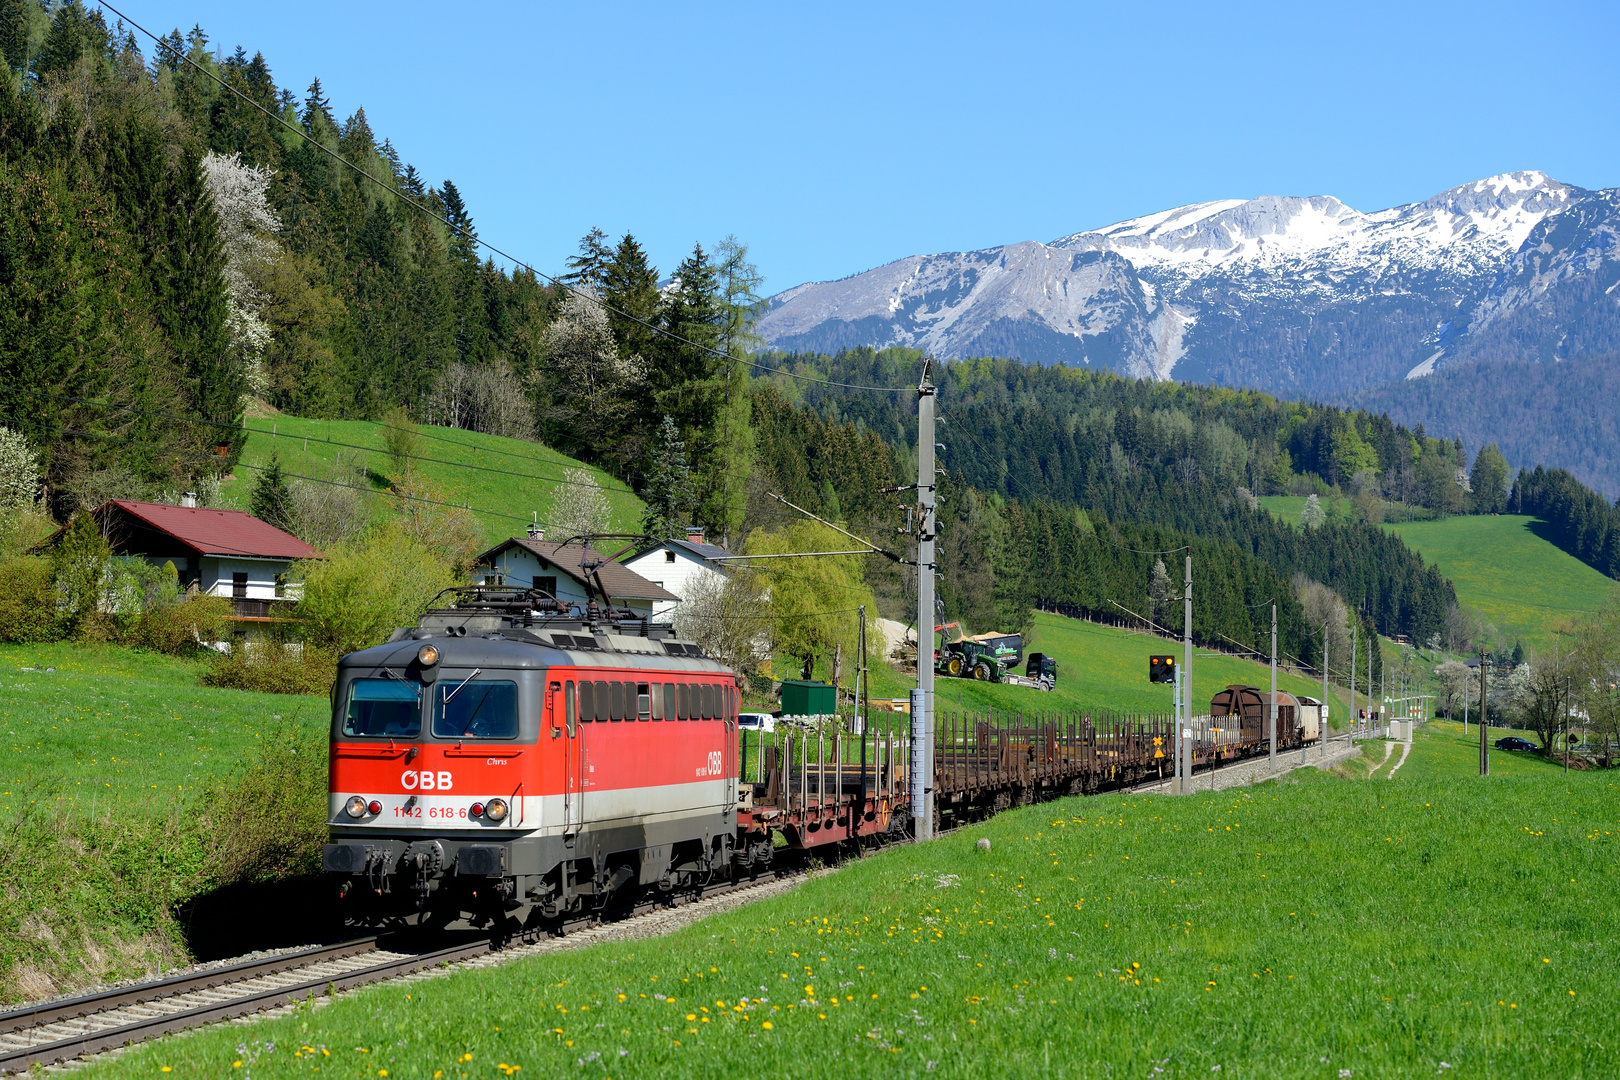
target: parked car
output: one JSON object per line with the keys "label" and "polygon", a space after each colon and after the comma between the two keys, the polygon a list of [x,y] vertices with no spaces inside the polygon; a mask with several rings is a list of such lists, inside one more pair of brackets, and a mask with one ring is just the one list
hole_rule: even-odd
{"label": "parked car", "polygon": [[776,725],[776,717],[766,713],[745,713],[738,714],[738,731],[748,731],[773,732]]}
{"label": "parked car", "polygon": [[1534,744],[1522,738],[1514,736],[1508,736],[1498,739],[1494,744],[1497,749],[1511,751],[1528,751],[1538,749]]}

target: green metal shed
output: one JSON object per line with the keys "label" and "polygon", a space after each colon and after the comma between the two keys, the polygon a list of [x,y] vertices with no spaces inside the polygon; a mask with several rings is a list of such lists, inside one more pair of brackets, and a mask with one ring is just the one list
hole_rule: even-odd
{"label": "green metal shed", "polygon": [[833,685],[817,681],[784,680],[781,685],[782,716],[802,716],[829,715],[836,713],[836,694]]}

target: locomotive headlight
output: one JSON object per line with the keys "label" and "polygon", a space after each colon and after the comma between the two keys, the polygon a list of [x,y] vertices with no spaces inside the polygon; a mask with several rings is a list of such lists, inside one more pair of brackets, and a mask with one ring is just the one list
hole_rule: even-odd
{"label": "locomotive headlight", "polygon": [[433,644],[424,644],[419,650],[417,656],[419,664],[423,667],[431,667],[439,661],[439,651]]}
{"label": "locomotive headlight", "polygon": [[381,802],[373,799],[368,805],[368,810],[372,815],[376,815],[380,814],[383,808]]}
{"label": "locomotive headlight", "polygon": [[469,808],[469,816],[475,818],[482,816],[484,811],[484,805],[479,802],[474,802]]}
{"label": "locomotive headlight", "polygon": [[506,818],[508,811],[508,804],[504,799],[495,798],[488,801],[484,808],[484,817],[493,822],[500,822]]}
{"label": "locomotive headlight", "polygon": [[365,816],[368,808],[366,800],[362,797],[357,795],[351,797],[347,802],[345,809],[347,814],[354,819],[358,819]]}

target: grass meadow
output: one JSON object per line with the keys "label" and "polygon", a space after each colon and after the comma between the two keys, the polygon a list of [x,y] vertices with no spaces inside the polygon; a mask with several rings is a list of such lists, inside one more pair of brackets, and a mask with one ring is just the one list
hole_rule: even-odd
{"label": "grass meadow", "polygon": [[174,907],[194,895],[211,870],[195,819],[208,784],[239,774],[273,732],[324,729],[327,704],[324,698],[260,694],[198,686],[199,664],[117,647],[62,644],[0,647],[0,732],[6,752],[0,756],[0,822],[7,840],[0,848],[0,876],[6,903],[0,906],[0,1003],[38,997],[95,982],[140,975],[190,959]]}
{"label": "grass meadow", "polygon": [[316,730],[325,727],[329,707],[325,698],[254,693],[198,686],[201,663],[118,647],[59,643],[40,645],[0,645],[0,683],[6,691],[0,710],[0,732],[8,752],[0,757],[0,819],[33,813],[67,816],[166,814],[175,800],[236,766],[268,729],[280,722]]}
{"label": "grass meadow", "polygon": [[1620,1066],[1606,1027],[1620,1001],[1611,955],[1620,924],[1620,802],[1610,774],[1560,774],[1516,756],[1485,781],[1467,773],[1469,743],[1442,727],[1427,728],[1395,781],[1302,771],[1275,783],[1195,797],[1107,796],[1020,808],[922,847],[902,846],[846,864],[787,895],[703,921],[665,939],[606,945],[403,986],[381,986],[256,1025],[221,1027],[143,1047],[88,1070],[94,1076],[218,1075],[461,1078],[505,1076],[662,1077],[762,1076],[1137,1077],[1612,1077]]}
{"label": "grass meadow", "polygon": [[[447,494],[436,497],[468,506],[474,511],[485,542],[492,545],[512,536],[521,536],[533,513],[546,523],[565,468],[587,469],[604,488],[611,512],[610,531],[638,531],[642,502],[618,480],[540,444],[457,429],[421,425],[417,456],[428,459],[414,463],[421,473]],[[264,466],[274,452],[287,473],[321,479],[329,478],[336,458],[369,474],[368,482],[382,489],[391,470],[382,425],[375,422],[314,420],[281,414],[250,418],[242,460],[248,466]],[[257,469],[240,467],[225,488],[225,498],[245,509]],[[343,483],[356,483],[351,477],[341,477]]]}
{"label": "grass meadow", "polygon": [[1454,582],[1458,598],[1483,612],[1510,643],[1520,637],[1527,647],[1539,649],[1552,644],[1557,626],[1572,616],[1598,609],[1615,585],[1614,581],[1536,535],[1536,518],[1516,515],[1454,517],[1432,522],[1393,523],[1386,526]]}
{"label": "grass meadow", "polygon": [[[1025,651],[1041,651],[1059,660],[1057,690],[1050,692],[941,676],[935,677],[938,710],[1042,710],[1099,709],[1170,714],[1172,695],[1170,686],[1147,682],[1148,656],[1173,652],[1179,663],[1183,657],[1181,642],[1043,612],[1036,615],[1036,635]],[[1269,665],[1233,656],[1195,649],[1192,677],[1196,712],[1207,712],[1214,692],[1234,682],[1269,687]],[[874,698],[905,698],[913,684],[908,677],[887,667],[873,673]],[[1321,682],[1292,675],[1279,668],[1279,689],[1319,698]],[[1344,688],[1334,687],[1330,700],[1330,717],[1344,718]]]}

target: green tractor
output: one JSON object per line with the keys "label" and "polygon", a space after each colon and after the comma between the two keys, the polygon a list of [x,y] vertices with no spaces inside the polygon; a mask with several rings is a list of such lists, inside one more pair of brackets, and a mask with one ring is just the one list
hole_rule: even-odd
{"label": "green tractor", "polygon": [[991,634],[960,638],[944,645],[936,654],[936,673],[955,677],[970,678],[976,681],[1000,682],[1021,658],[1022,650],[1021,636],[1017,634]]}

